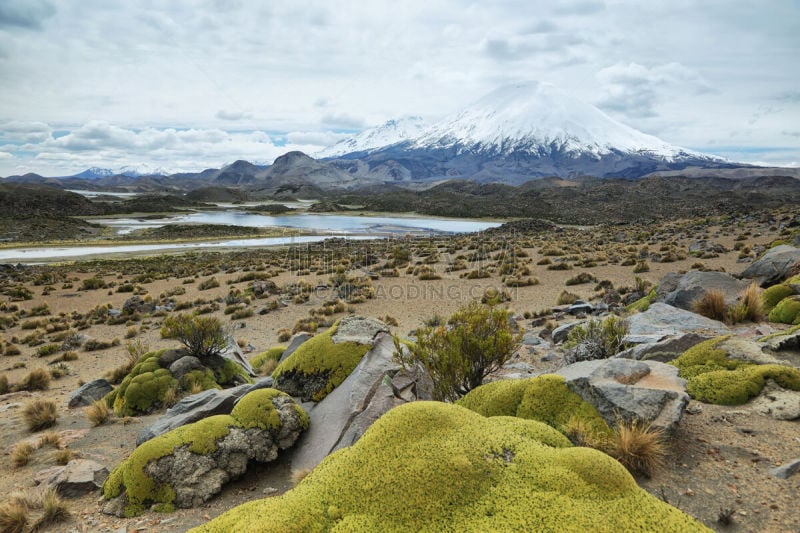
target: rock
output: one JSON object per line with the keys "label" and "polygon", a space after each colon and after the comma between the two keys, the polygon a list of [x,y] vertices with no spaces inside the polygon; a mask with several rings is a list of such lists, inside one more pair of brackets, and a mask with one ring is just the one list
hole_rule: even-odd
{"label": "rock", "polygon": [[252,385],[241,385],[236,387],[224,390],[210,389],[182,398],[179,402],[169,409],[151,425],[140,431],[136,442],[137,446],[157,436],[184,425],[195,422],[213,415],[228,414],[232,411],[236,401],[250,391]]}
{"label": "rock", "polygon": [[296,351],[299,346],[313,337],[312,333],[304,332],[299,332],[291,337],[290,341],[288,346],[279,359],[279,363],[282,362]]}
{"label": "rock", "polygon": [[251,283],[251,288],[254,296],[258,298],[262,297],[268,294],[276,294],[280,291],[274,281],[268,280],[256,280]]}
{"label": "rock", "polygon": [[73,408],[90,405],[95,401],[100,399],[113,390],[113,385],[108,381],[101,378],[86,383],[71,394],[68,407]]}
{"label": "rock", "polygon": [[559,344],[565,341],[568,337],[570,331],[575,327],[587,321],[584,320],[577,321],[565,324],[562,325],[553,330],[551,335],[553,344]]}
{"label": "rock", "polygon": [[800,331],[797,332],[783,335],[777,335],[766,340],[763,345],[764,349],[775,352],[794,351],[800,351]]}
{"label": "rock", "polygon": [[75,498],[83,496],[87,493],[101,488],[109,473],[107,468],[94,461],[86,459],[73,459],[65,466],[51,467],[37,473],[34,479],[34,484],[55,488],[61,496]]}
{"label": "rock", "polygon": [[777,420],[794,420],[800,418],[800,392],[796,391],[786,390],[777,385],[773,380],[768,379],[766,384],[759,396],[753,400],[751,404],[753,409],[757,412],[764,415],[769,416]]}
{"label": "rock", "polygon": [[273,389],[261,389],[248,394],[229,414],[210,417],[159,436],[137,447],[128,458],[115,468],[104,485],[104,496],[112,501],[103,506],[102,511],[128,517],[140,514],[148,504],[153,503],[165,510],[175,507],[187,508],[199,505],[219,492],[224,484],[246,472],[249,461],[268,462],[276,459],[279,451],[291,447],[308,425],[308,419],[304,411],[286,394]]}
{"label": "rock", "polygon": [[[309,409],[310,427],[293,452],[291,458],[293,468],[312,468],[333,451],[349,445],[356,441],[367,427],[385,412],[396,405],[417,399],[430,399],[430,385],[420,374],[404,370],[393,360],[394,346],[391,334],[380,332],[375,339],[374,345],[345,380],[321,401]],[[391,397],[387,387],[390,382],[392,391]]]}
{"label": "rock", "polygon": [[788,245],[779,245],[768,250],[762,257],[758,259],[745,269],[740,275],[741,278],[751,279],[757,282],[760,286],[765,288],[782,281],[791,270],[792,266],[800,260],[800,248]]}
{"label": "rock", "polygon": [[541,338],[537,335],[532,332],[525,332],[522,337],[522,345],[527,346],[535,346],[539,345],[543,342]]}
{"label": "rock", "polygon": [[792,476],[800,472],[800,457],[782,466],[770,469],[770,473],[777,477],[781,479],[787,479]]}
{"label": "rock", "polygon": [[226,349],[219,354],[224,358],[231,360],[241,366],[251,377],[255,377],[257,374],[250,364],[248,359],[243,354],[238,344],[233,337],[228,337],[227,342],[228,343]]}
{"label": "rock", "polygon": [[707,336],[715,336],[728,334],[732,331],[721,322],[709,319],[698,314],[663,303],[657,302],[651,304],[647,311],[634,314],[627,319],[629,335],[650,335],[654,343],[669,337],[679,336],[691,333]]}
{"label": "rock", "polygon": [[576,302],[572,304],[567,308],[567,312],[572,315],[576,315],[580,313],[589,314],[594,311],[594,306],[588,303],[581,300],[577,300]]}
{"label": "rock", "polygon": [[689,254],[694,255],[701,256],[705,253],[721,254],[730,251],[720,244],[703,239],[701,240],[697,240],[691,243],[688,247]]}
{"label": "rock", "polygon": [[154,309],[154,305],[151,303],[147,303],[139,296],[135,295],[125,300],[122,306],[122,311],[124,314],[145,313],[151,313]]}
{"label": "rock", "polygon": [[202,370],[206,368],[204,366],[197,357],[186,355],[175,361],[169,366],[169,370],[175,379],[180,380],[185,375],[194,370]]}
{"label": "rock", "polygon": [[739,280],[724,272],[712,272],[690,271],[676,280],[674,275],[669,275],[668,281],[662,280],[657,290],[657,300],[678,308],[691,311],[695,302],[700,299],[708,292],[712,290],[720,291],[724,294],[726,303],[731,304],[735,302],[739,296],[748,286],[749,282]]}
{"label": "rock", "polygon": [[382,322],[375,319],[353,315],[345,317],[340,320],[336,331],[332,337],[334,344],[346,342],[354,342],[358,344],[372,344],[377,334],[381,332],[385,333],[389,333],[388,327]]}
{"label": "rock", "polygon": [[164,351],[158,358],[158,363],[160,367],[165,368],[169,368],[171,364],[183,357],[190,355],[188,350],[184,348],[180,348],[178,349],[169,349]]}
{"label": "rock", "polygon": [[670,431],[677,426],[689,401],[685,380],[678,377],[678,369],[674,366],[652,361],[643,362],[624,359],[607,359],[581,362],[560,369],[555,373],[563,376],[569,388],[595,407],[608,424],[615,425],[619,418],[627,422],[637,421]]}
{"label": "rock", "polygon": [[623,358],[639,360],[653,360],[666,363],[676,358],[689,348],[713,337],[692,333],[684,334],[665,338],[653,343],[653,339],[662,337],[660,335],[650,336],[649,335],[627,336],[623,339],[627,343],[635,343],[636,345],[613,356],[616,358]]}

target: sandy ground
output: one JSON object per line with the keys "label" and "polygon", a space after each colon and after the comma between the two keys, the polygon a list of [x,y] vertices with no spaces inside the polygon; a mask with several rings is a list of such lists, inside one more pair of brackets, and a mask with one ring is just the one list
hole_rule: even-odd
{"label": "sandy ground", "polygon": [[[715,529],[735,531],[800,531],[800,515],[793,506],[800,494],[800,475],[788,481],[774,479],[765,472],[770,467],[800,456],[799,422],[775,422],[743,410],[704,405],[701,414],[687,416],[675,445],[669,468],[643,484],[648,490],[683,509]],[[100,340],[121,339],[121,346],[94,352],[79,352],[79,359],[68,363],[73,373],[53,382],[47,392],[0,395],[0,450],[30,436],[19,416],[21,405],[32,396],[51,398],[59,404],[60,420],[53,430],[71,432],[69,447],[77,456],[93,459],[112,468],[133,450],[137,433],[160,413],[140,417],[128,425],[119,420],[93,429],[81,410],[67,410],[69,395],[79,384],[102,376],[126,360],[125,338],[127,325],[96,325],[82,332]],[[288,490],[290,465],[279,463],[255,467],[241,479],[227,486],[221,495],[197,509],[181,510],[169,515],[148,512],[138,518],[122,520],[99,513],[99,493],[68,501],[73,517],[67,522],[54,526],[53,531],[145,531],[181,531],[201,523],[241,502]],[[498,275],[487,279],[467,280],[459,277],[460,272],[443,272],[449,258],[444,253],[435,267],[442,280],[422,281],[410,275],[374,280],[375,298],[353,306],[356,313],[374,317],[392,316],[400,324],[392,330],[403,336],[435,314],[446,316],[468,301],[480,297],[487,287],[503,288]],[[633,285],[635,275],[631,266],[607,265],[563,271],[550,270],[535,263],[542,258],[539,247],[529,247],[527,262],[540,283],[532,287],[504,288],[513,296],[508,306],[519,314],[551,308],[564,288],[587,299],[594,295],[594,283],[565,287],[565,281],[581,271],[591,272],[598,280],[610,280],[616,287]],[[308,300],[259,316],[264,300],[253,301],[254,317],[234,321],[236,338],[244,345],[253,346],[252,355],[277,344],[278,330],[288,328],[331,297],[330,290],[318,289]],[[41,296],[42,286],[30,286],[36,297],[16,304],[25,309],[47,302],[53,314],[89,311],[96,306],[110,303],[117,310],[130,295],[101,289],[92,291],[63,290],[59,282],[48,296]],[[7,494],[16,489],[33,490],[32,478],[38,470],[54,464],[53,449],[35,450],[31,464],[15,469],[7,455],[0,462],[0,493]],[[242,273],[215,272],[220,287],[200,292],[197,283],[183,285],[180,279],[159,280],[143,285],[153,297],[181,285],[187,291],[178,301],[224,297],[231,287],[226,283]],[[34,348],[21,345],[22,355],[0,357],[0,371],[14,384],[35,367],[47,368],[47,358],[36,358]],[[176,342],[159,338],[160,317],[145,318],[136,337],[151,348],[176,347]],[[671,263],[650,262],[650,271],[637,275],[656,284],[665,273],[689,269],[699,260],[691,257]],[[747,265],[737,261],[739,252],[733,251],[700,261],[708,268],[737,273]],[[766,225],[757,225],[747,240],[748,246],[765,245],[777,237]],[[272,279],[279,286],[305,279],[315,285],[328,282],[328,276],[301,276],[286,272]],[[708,228],[709,239],[732,250],[736,231]],[[727,530],[714,521],[722,508],[735,508],[733,523]],[[1,333],[5,341],[28,334],[17,326]],[[68,275],[79,280],[95,275],[76,265]],[[533,352],[524,358],[537,366],[545,353]],[[690,231],[674,244],[685,248],[692,239]],[[230,319],[221,313],[224,306],[215,314],[228,323]],[[109,273],[104,279],[115,280],[117,276]],[[247,282],[235,285],[244,290]],[[25,368],[12,368],[22,362]],[[580,232],[570,238],[581,239]]]}

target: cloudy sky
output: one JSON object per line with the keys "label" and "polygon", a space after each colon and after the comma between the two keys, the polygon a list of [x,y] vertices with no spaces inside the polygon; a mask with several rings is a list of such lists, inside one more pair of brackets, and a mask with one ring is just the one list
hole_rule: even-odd
{"label": "cloudy sky", "polygon": [[489,2],[450,0],[293,1],[205,0],[0,0],[0,176],[33,172],[48,175],[68,175],[92,166],[118,169],[129,164],[188,171],[220,166],[238,159],[267,163],[292,148],[312,153],[354,132],[398,116],[420,115],[432,121],[454,111],[501,85],[520,80],[548,81],[597,106],[619,120],[675,144],[743,161],[798,166],[800,159],[800,4],[794,0],[625,1],[575,0],[496,0]]}

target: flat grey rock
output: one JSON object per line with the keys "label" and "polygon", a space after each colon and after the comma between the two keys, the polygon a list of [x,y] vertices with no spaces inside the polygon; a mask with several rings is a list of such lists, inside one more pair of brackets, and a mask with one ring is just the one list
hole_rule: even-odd
{"label": "flat grey rock", "polygon": [[289,344],[282,354],[279,360],[279,363],[282,362],[295,352],[302,344],[314,336],[310,333],[306,332],[299,332],[292,336],[290,340]]}
{"label": "flat grey rock", "polygon": [[779,245],[767,251],[762,257],[758,259],[745,269],[740,275],[740,277],[754,280],[763,287],[768,287],[779,282],[784,279],[789,270],[796,262],[800,261],[800,248],[788,245]]}
{"label": "flat grey rock", "polygon": [[676,279],[674,274],[669,275],[667,282],[662,281],[657,290],[658,301],[686,310],[691,311],[695,302],[700,299],[711,290],[721,291],[727,304],[735,303],[740,294],[749,286],[750,282],[739,280],[724,272],[716,272],[690,271]]}
{"label": "flat grey rock", "polygon": [[731,330],[721,322],[709,319],[701,315],[660,302],[656,302],[651,304],[647,311],[634,314],[627,319],[629,335],[650,335],[655,336],[660,335],[662,339],[669,337],[675,337],[693,333],[706,336],[716,336],[730,334]]}
{"label": "flat grey rock", "polygon": [[389,333],[388,326],[384,323],[378,320],[366,317],[353,315],[342,318],[332,339],[333,343],[353,342],[359,344],[372,344],[375,338],[378,333]]}
{"label": "flat grey rock", "polygon": [[75,498],[83,496],[88,492],[95,491],[101,487],[109,474],[109,470],[104,466],[94,461],[86,459],[74,459],[66,465],[48,468],[37,473],[34,479],[35,484],[55,489],[62,497]]}
{"label": "flat grey rock", "polygon": [[597,409],[601,416],[613,427],[621,419],[626,422],[639,422],[672,431],[680,421],[689,401],[685,380],[680,378],[676,367],[653,361],[636,361],[628,359],[607,359],[579,362],[560,369],[555,373],[563,376],[568,387]]}
{"label": "flat grey rock", "polygon": [[586,320],[579,320],[571,323],[564,324],[554,329],[551,335],[553,344],[559,344],[563,342],[568,338],[569,332],[577,326],[582,324],[586,322]]}
{"label": "flat grey rock", "polygon": [[93,402],[102,398],[113,390],[113,385],[108,381],[101,378],[86,383],[79,388],[70,395],[70,399],[68,405],[69,408],[73,408],[91,405]]}
{"label": "flat grey rock", "polygon": [[782,466],[770,469],[770,473],[777,477],[781,479],[787,479],[792,476],[800,472],[800,457]]}

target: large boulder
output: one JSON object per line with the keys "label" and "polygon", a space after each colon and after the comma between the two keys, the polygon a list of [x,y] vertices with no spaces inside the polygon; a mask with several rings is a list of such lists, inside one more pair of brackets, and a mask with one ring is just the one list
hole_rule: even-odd
{"label": "large boulder", "polygon": [[627,319],[628,331],[626,342],[644,343],[648,342],[657,342],[667,338],[685,335],[691,333],[707,336],[716,336],[730,333],[730,329],[721,322],[710,319],[698,314],[663,303],[657,302],[651,304],[646,312],[634,314]]}
{"label": "large boulder", "polygon": [[628,423],[635,422],[662,428],[669,431],[673,430],[681,420],[689,399],[686,389],[686,381],[680,378],[675,367],[654,361],[636,361],[625,359],[608,359],[581,362],[559,369],[556,374],[563,376],[568,387],[597,409],[600,414],[610,425],[615,423],[620,419]]}
{"label": "large boulder", "polygon": [[800,248],[788,245],[780,245],[772,248],[749,266],[740,274],[740,277],[753,280],[760,284],[763,287],[768,287],[783,280],[790,273],[793,266],[800,262]]}
{"label": "large boulder", "polygon": [[312,338],[314,336],[310,333],[306,332],[299,332],[292,336],[287,347],[284,351],[280,357],[278,362],[281,363],[294,353],[301,345]]}
{"label": "large boulder", "polygon": [[73,459],[67,465],[48,468],[37,473],[34,479],[34,483],[49,488],[53,488],[62,496],[72,498],[81,497],[102,487],[109,474],[108,468],[94,461],[86,459]]}
{"label": "large boulder", "polygon": [[430,399],[430,388],[423,376],[412,371],[403,370],[393,359],[394,347],[392,337],[386,333],[381,333],[373,340],[374,344],[344,381],[321,401],[309,407],[310,428],[292,454],[292,463],[294,468],[312,468],[333,451],[354,443],[373,422],[390,409],[400,404],[419,399]]}
{"label": "large boulder", "polygon": [[187,508],[201,504],[219,492],[224,484],[245,472],[249,461],[269,462],[277,459],[278,451],[290,448],[308,425],[308,416],[288,395],[273,389],[260,389],[246,395],[233,409],[230,415],[216,415],[176,429],[152,439],[137,447],[128,458],[115,468],[103,485],[104,497],[108,501],[103,507],[104,512],[121,516],[134,516],[141,513],[147,505],[154,504],[156,510],[166,511],[179,507]]}
{"label": "large boulder", "polygon": [[68,408],[73,408],[91,405],[95,401],[101,399],[113,390],[113,385],[105,379],[100,378],[86,383],[80,387],[70,395],[70,399],[68,404]]}
{"label": "large boulder", "polygon": [[338,326],[332,337],[333,344],[352,342],[358,344],[372,344],[376,336],[380,333],[389,333],[388,325],[378,320],[366,317],[354,315],[342,318],[339,322]]}
{"label": "large boulder", "polygon": [[662,280],[657,289],[657,300],[678,308],[691,311],[695,302],[699,300],[707,293],[713,290],[722,292],[727,304],[735,303],[740,294],[750,285],[749,281],[738,280],[729,274],[722,272],[716,272],[690,271],[683,275],[669,274]]}
{"label": "large boulder", "polygon": [[594,531],[598,530],[681,532],[708,531],[702,524],[641,489],[624,467],[607,455],[589,448],[573,447],[562,434],[539,422],[508,417],[485,417],[457,405],[434,402],[413,402],[393,409],[374,424],[357,443],[334,454],[312,471],[299,485],[282,496],[253,501],[233,509],[197,528],[195,532],[246,531]]}
{"label": "large boulder", "polygon": [[656,342],[651,342],[654,337],[646,336],[637,337],[633,336],[628,336],[624,339],[631,344],[640,339],[644,341],[614,355],[615,358],[623,358],[639,360],[652,360],[662,362],[668,362],[680,356],[683,352],[697,344],[713,337],[694,333],[689,333],[670,336]]}

